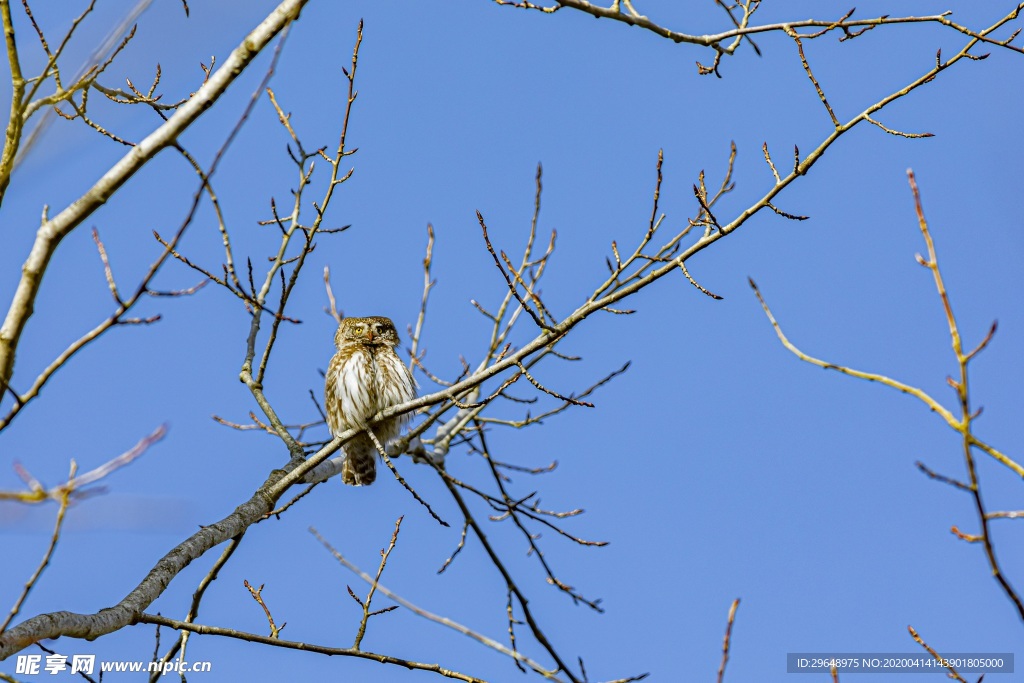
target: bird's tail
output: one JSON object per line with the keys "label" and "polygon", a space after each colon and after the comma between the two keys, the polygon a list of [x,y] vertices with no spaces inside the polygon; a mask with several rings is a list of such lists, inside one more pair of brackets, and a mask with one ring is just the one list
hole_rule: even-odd
{"label": "bird's tail", "polygon": [[364,434],[355,438],[345,446],[346,456],[342,471],[342,480],[344,484],[358,486],[371,484],[375,481],[376,473],[376,460],[377,452],[371,440]]}

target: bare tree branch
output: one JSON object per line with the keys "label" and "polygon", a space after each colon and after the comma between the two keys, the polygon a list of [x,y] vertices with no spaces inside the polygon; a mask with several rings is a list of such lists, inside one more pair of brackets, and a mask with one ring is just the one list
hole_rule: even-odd
{"label": "bare tree branch", "polygon": [[316,653],[332,656],[346,656],[372,660],[384,664],[392,664],[406,669],[432,672],[445,677],[472,683],[487,683],[481,679],[448,669],[436,664],[429,664],[371,652],[349,648],[338,648],[318,645],[304,642],[288,641],[226,628],[209,626],[171,619],[158,615],[142,613],[135,623],[149,623],[187,631],[198,634],[227,637],[270,646]]}
{"label": "bare tree branch", "polygon": [[126,181],[163,149],[168,146],[226,91],[228,87],[282,29],[296,19],[307,0],[284,0],[231,54],[225,62],[187,103],[183,104],[168,121],[134,147],[81,197],[52,219],[44,220],[38,231],[30,254],[23,267],[23,273],[0,331],[0,386],[7,386],[13,373],[15,353],[25,326],[34,309],[34,302],[50,259],[63,239],[115,193]]}

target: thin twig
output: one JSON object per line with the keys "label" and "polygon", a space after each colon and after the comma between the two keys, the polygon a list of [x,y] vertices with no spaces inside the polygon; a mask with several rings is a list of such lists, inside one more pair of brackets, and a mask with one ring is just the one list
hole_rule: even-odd
{"label": "thin twig", "polygon": [[438,523],[445,527],[449,527],[449,524],[440,517],[432,508],[415,490],[396,469],[387,453],[387,452],[376,436],[371,428],[365,430],[367,434],[373,442],[375,447],[389,469],[398,481],[405,489],[409,491],[416,501],[419,502]]}
{"label": "thin twig", "polygon": [[727,626],[723,641],[723,652],[721,662],[718,670],[717,683],[723,683],[725,670],[729,657],[732,630],[738,606],[740,602],[739,597],[733,601],[728,614]]}
{"label": "thin twig", "polygon": [[46,551],[39,565],[24,586],[22,591],[4,621],[0,626],[0,635],[4,632],[19,613],[24,602],[49,564],[59,540],[66,513],[71,499],[71,495],[75,490],[72,483],[75,479],[77,470],[77,463],[72,459],[68,479],[68,485],[62,489],[59,498],[59,507],[50,541]]}
{"label": "thin twig", "polygon": [[941,665],[949,670],[949,677],[962,683],[968,683],[946,659],[940,655],[922,639],[916,630],[912,626],[908,626],[908,630],[914,640],[920,645]]}
{"label": "thin twig", "polygon": [[371,584],[365,600],[359,601],[363,609],[363,614],[352,649],[358,650],[365,634],[368,621],[371,616],[395,609],[395,606],[374,612],[370,611],[371,603],[390,554],[394,550],[400,530],[400,526],[404,516],[400,516],[396,521],[395,528],[387,548],[381,550],[381,559],[376,576]]}
{"label": "thin twig", "polygon": [[[469,637],[484,645],[524,663],[535,671],[552,680],[558,680],[551,672],[529,658],[517,652],[512,651],[499,643],[450,619],[432,613],[419,607],[391,591],[377,581],[376,589],[398,604],[419,616],[452,629]],[[346,558],[335,548],[314,528],[310,526],[309,531],[333,556],[340,563],[372,586],[375,581],[373,577],[366,573]]]}
{"label": "thin twig", "polygon": [[486,683],[484,680],[442,667],[437,664],[428,664],[381,654],[348,648],[337,648],[296,641],[289,641],[236,630],[181,621],[147,613],[141,613],[136,620],[137,623],[145,623],[161,625],[171,628],[190,631],[197,634],[227,637],[270,646],[322,654],[330,656],[347,656],[365,659],[398,666],[403,668],[433,672],[442,676],[471,683]]}
{"label": "thin twig", "polygon": [[248,590],[253,598],[262,608],[268,621],[270,632],[269,638],[278,639],[280,631],[286,626],[285,622],[279,627],[277,626],[268,607],[262,597],[262,591],[265,584],[261,584],[258,588],[254,588],[247,580],[243,580],[243,584]]}

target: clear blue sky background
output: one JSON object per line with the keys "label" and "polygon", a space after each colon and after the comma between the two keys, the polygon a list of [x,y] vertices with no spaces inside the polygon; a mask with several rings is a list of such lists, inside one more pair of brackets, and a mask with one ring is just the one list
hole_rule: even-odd
{"label": "clear blue sky background", "polygon": [[[949,527],[978,531],[970,496],[922,476],[915,460],[957,479],[965,476],[958,438],[934,415],[910,397],[801,364],[780,346],[745,280],[755,277],[793,341],[813,355],[903,379],[954,405],[944,377],[955,370],[944,317],[929,274],[913,261],[923,247],[904,170],[915,168],[965,344],[972,347],[997,317],[1000,332],[974,367],[973,399],[986,407],[977,433],[1019,460],[1024,452],[1021,267],[1022,56],[995,48],[987,61],[962,63],[878,116],[888,126],[937,135],[908,141],[864,125],[844,137],[777,201],[782,210],[812,216],[798,224],[765,212],[688,263],[693,275],[725,299],[713,302],[679,277],[667,277],[628,302],[636,316],[592,316],[564,344],[584,363],[540,365],[537,375],[557,391],[577,391],[630,359],[631,370],[595,395],[596,409],[578,408],[521,433],[495,431],[491,440],[497,458],[527,466],[561,463],[552,475],[514,478],[515,492],[539,490],[544,507],[588,511],[566,525],[575,534],[611,542],[603,549],[576,547],[546,532],[541,541],[560,578],[604,604],[603,616],[577,606],[550,585],[508,522],[488,526],[551,640],[570,660],[581,655],[594,681],[651,671],[653,680],[715,680],[729,602],[741,598],[726,681],[785,680],[785,654],[794,651],[915,652],[908,623],[939,651],[1021,653],[1021,622],[990,574],[982,549],[954,538]],[[308,148],[336,144],[343,82],[359,18],[366,22],[351,140],[355,174],[337,197],[328,222],[354,228],[320,244],[290,311],[305,322],[284,330],[267,379],[268,396],[289,423],[313,419],[308,389],[320,393],[333,333],[318,272],[330,263],[340,306],[351,315],[390,315],[403,330],[419,309],[426,222],[436,228],[435,287],[425,338],[428,367],[445,377],[458,374],[460,353],[475,364],[486,343],[484,321],[468,303],[499,301],[505,287],[484,249],[473,211],[484,212],[498,248],[518,253],[530,223],[535,165],[544,162],[542,229],[560,231],[544,293],[551,310],[565,316],[603,279],[610,241],[632,246],[646,228],[658,149],[665,148],[662,208],[671,227],[697,213],[690,188],[701,168],[717,184],[735,139],[737,188],[715,211],[724,222],[763,195],[772,181],[759,149],[766,140],[782,166],[794,144],[811,151],[832,127],[786,36],[770,34],[722,62],[723,79],[696,75],[713,53],[568,10],[549,16],[466,0],[459,2],[311,2],[290,34],[272,86]],[[140,461],[106,480],[110,492],[75,505],[54,561],[22,612],[94,611],[119,601],[170,547],[241,503],[287,455],[275,438],[219,427],[210,414],[241,422],[257,406],[237,378],[249,323],[238,299],[209,286],[192,299],[145,301],[140,315],[163,314],[157,326],[116,330],[75,358],[0,438],[0,488],[16,488],[15,459],[49,484],[61,480],[72,457],[86,470],[108,460],[166,421],[171,432]],[[351,489],[331,480],[280,519],[254,527],[203,603],[199,622],[264,633],[267,623],[241,582],[260,584],[286,639],[350,646],[360,616],[344,585],[365,591],[306,531],[311,524],[355,562],[371,570],[399,515],[406,521],[383,583],[414,602],[501,641],[506,631],[504,585],[474,539],[445,575],[434,574],[458,542],[459,528],[440,529],[397,483],[385,477],[370,489]],[[14,385],[22,388],[62,349],[113,310],[89,228],[100,229],[121,287],[130,288],[160,251],[150,232],[172,233],[185,215],[197,180],[178,155],[166,150],[59,247],[20,347]],[[0,297],[6,310],[45,203],[54,214],[75,199],[126,151],[82,126],[56,120],[13,177],[2,215]],[[167,100],[194,92],[211,55],[224,59],[274,2],[191,3],[191,19],[174,0],[160,0],[140,19],[138,36],[110,71],[107,84],[147,83],[159,61]],[[879,29],[848,43],[829,37],[806,43],[807,56],[841,121],[931,68],[937,47],[952,56],[965,39],[936,25]],[[223,163],[215,182],[239,251],[264,264],[276,230],[258,227],[272,197],[287,203],[294,178],[283,131],[265,97]],[[200,636],[189,645],[189,660],[212,660],[214,671],[188,680],[430,680],[432,675]],[[401,609],[372,621],[363,647],[503,681],[521,676],[503,656]],[[5,611],[45,550],[55,508],[30,509],[0,506],[0,603]],[[208,164],[266,69],[268,52],[181,141]],[[689,34],[725,30],[729,21],[714,4],[636,0],[640,12]],[[93,643],[64,639],[49,645],[62,653],[145,660],[153,653],[153,628],[139,625]],[[1007,469],[978,456],[986,502],[992,510],[1021,508],[1020,483]],[[71,48],[68,65],[79,64],[134,3],[103,2]],[[1007,11],[1006,3],[899,3],[906,15],[953,9],[959,22],[982,28]],[[1018,590],[1024,589],[1023,522],[992,523],[999,556]],[[179,619],[216,550],[182,572],[151,610]],[[216,271],[222,259],[211,210],[205,204],[182,249]],[[105,107],[100,121],[136,141],[160,123],[143,108]],[[840,16],[828,3],[765,2],[759,21]],[[432,472],[401,460],[406,477],[451,520],[458,514]],[[35,4],[40,23],[56,37],[83,3]],[[479,461],[454,450],[447,465],[460,478],[485,481]],[[171,263],[157,279],[165,290],[195,285],[197,274]],[[41,63],[26,22],[16,19],[28,74]],[[859,17],[896,12],[891,3],[860,3]],[[546,661],[522,628],[524,652]]]}

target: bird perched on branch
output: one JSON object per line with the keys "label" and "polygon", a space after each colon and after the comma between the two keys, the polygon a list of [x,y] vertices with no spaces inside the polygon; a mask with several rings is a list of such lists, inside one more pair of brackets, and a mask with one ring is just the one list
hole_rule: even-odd
{"label": "bird perched on branch", "polygon": [[[335,335],[337,351],[331,360],[326,374],[325,399],[327,424],[332,435],[337,436],[351,428],[369,429],[369,421],[376,413],[415,398],[416,383],[409,369],[395,352],[399,337],[392,321],[385,317],[343,318]],[[342,481],[350,485],[369,485],[375,480],[377,450],[372,439],[365,431],[349,441],[344,447],[347,456],[343,466]],[[383,447],[398,435],[408,416],[404,415],[382,421],[372,426],[373,432]]]}

